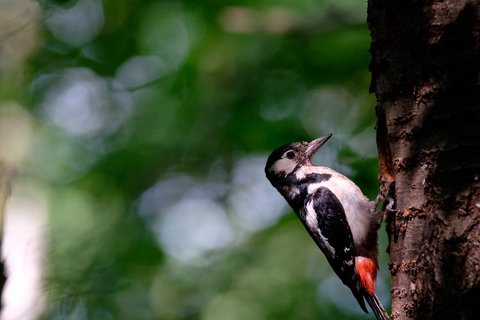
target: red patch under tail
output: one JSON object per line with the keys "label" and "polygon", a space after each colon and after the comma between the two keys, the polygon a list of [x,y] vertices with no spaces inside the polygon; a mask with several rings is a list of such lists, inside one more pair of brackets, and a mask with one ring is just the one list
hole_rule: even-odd
{"label": "red patch under tail", "polygon": [[360,277],[361,285],[366,288],[370,295],[374,296],[375,288],[375,281],[376,281],[378,265],[377,262],[369,258],[358,256],[355,258],[356,270]]}

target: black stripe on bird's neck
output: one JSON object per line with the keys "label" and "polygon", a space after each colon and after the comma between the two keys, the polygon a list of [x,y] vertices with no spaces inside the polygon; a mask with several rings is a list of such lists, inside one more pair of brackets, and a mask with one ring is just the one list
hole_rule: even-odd
{"label": "black stripe on bird's neck", "polygon": [[327,173],[311,173],[307,174],[302,178],[300,179],[296,176],[295,171],[286,176],[281,180],[283,180],[277,188],[297,214],[299,214],[299,210],[304,206],[308,191],[308,186],[312,184],[319,183],[326,181],[330,179],[332,175]]}

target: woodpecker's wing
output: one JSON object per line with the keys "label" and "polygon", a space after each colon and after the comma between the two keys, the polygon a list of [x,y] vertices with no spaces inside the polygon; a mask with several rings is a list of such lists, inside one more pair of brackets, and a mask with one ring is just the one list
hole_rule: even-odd
{"label": "woodpecker's wing", "polygon": [[353,236],[347,221],[343,206],[331,190],[326,187],[320,187],[311,194],[306,197],[303,212],[305,219],[304,223],[313,239],[325,255],[331,266],[343,283],[349,287],[364,311],[367,312],[361,291],[359,277],[355,268],[355,256],[353,244]]}

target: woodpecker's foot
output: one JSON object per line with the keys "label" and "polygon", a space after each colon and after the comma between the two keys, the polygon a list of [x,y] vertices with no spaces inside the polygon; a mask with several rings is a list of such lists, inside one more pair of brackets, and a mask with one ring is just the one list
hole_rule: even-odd
{"label": "woodpecker's foot", "polygon": [[393,205],[395,204],[394,199],[390,197],[390,198],[386,199],[388,200],[388,205],[384,208],[390,212],[394,212],[397,210],[393,209]]}
{"label": "woodpecker's foot", "polygon": [[382,202],[382,207],[381,211],[385,211],[386,210],[390,212],[394,212],[396,211],[393,207],[395,203],[394,197],[395,189],[395,181],[394,181],[390,183],[388,193]]}
{"label": "woodpecker's foot", "polygon": [[[379,193],[374,201],[371,201],[372,204],[376,215],[376,220],[379,225],[382,221],[385,211],[392,212],[393,212],[397,211],[393,208],[395,204],[394,195],[394,190],[395,182],[391,182],[389,186],[389,188],[387,196],[385,197],[380,193]],[[379,211],[377,211],[377,208],[380,202],[382,202],[382,205]]]}
{"label": "woodpecker's foot", "polygon": [[383,197],[381,193],[382,192],[379,192],[375,200],[374,201],[374,210],[376,210],[378,206],[381,201],[383,202]]}

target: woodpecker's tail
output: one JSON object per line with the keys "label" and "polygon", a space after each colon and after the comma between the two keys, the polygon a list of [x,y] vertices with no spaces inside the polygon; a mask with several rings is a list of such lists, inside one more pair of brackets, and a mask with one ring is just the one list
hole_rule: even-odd
{"label": "woodpecker's tail", "polygon": [[378,320],[391,320],[390,317],[386,311],[376,295],[365,294],[365,298],[373,311]]}

